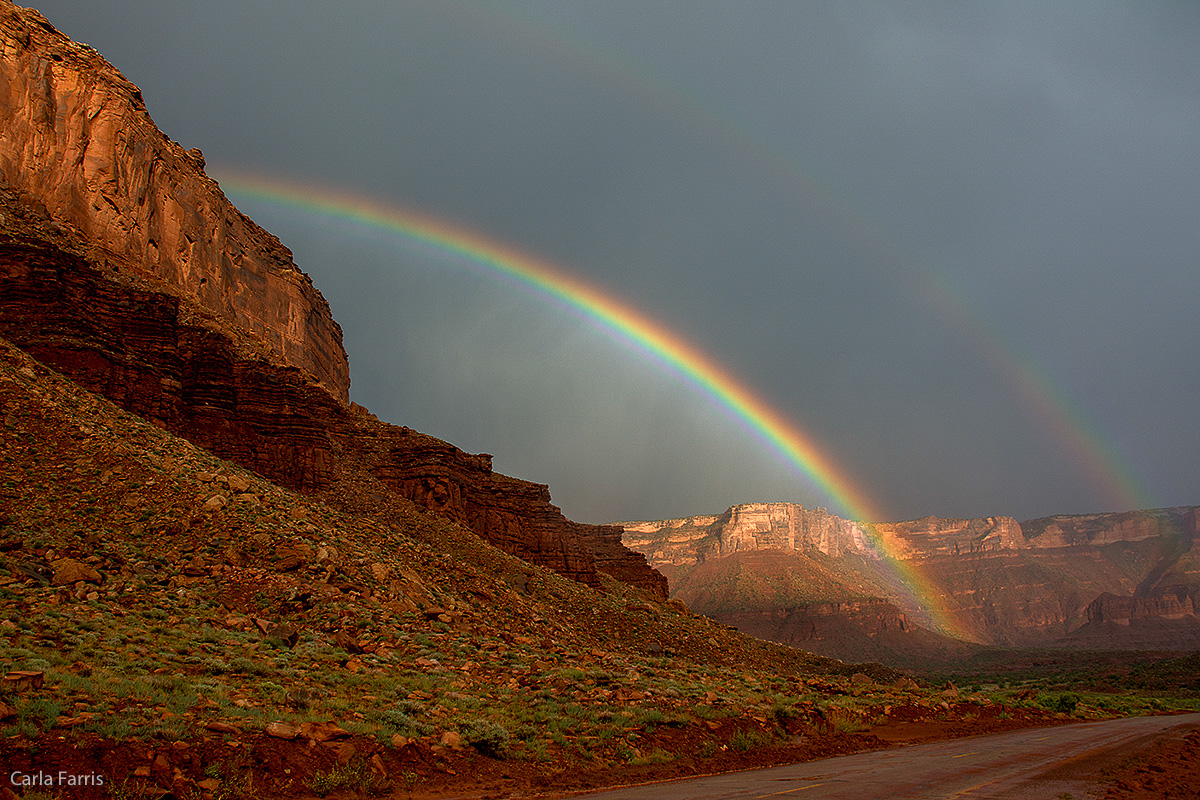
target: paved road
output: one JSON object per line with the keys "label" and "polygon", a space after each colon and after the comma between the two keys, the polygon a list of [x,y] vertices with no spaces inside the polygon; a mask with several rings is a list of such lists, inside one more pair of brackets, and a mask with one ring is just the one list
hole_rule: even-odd
{"label": "paved road", "polygon": [[1057,800],[1067,794],[1078,800],[1095,797],[1100,791],[1096,781],[1100,768],[1176,726],[1200,727],[1200,713],[1174,716],[1140,717],[1024,730],[872,752],[781,767],[613,790],[582,796],[588,800],[722,800],[726,798],[753,798],[757,800],[867,800],[934,799]]}

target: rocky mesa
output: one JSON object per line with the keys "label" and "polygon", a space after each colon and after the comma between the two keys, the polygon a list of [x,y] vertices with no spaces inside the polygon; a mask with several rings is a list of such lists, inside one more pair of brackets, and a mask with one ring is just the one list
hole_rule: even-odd
{"label": "rocky mesa", "polygon": [[551,503],[547,487],[494,473],[489,455],[473,455],[428,436],[381,422],[349,402],[349,372],[340,332],[322,296],[279,241],[236,210],[204,172],[204,158],[170,140],[155,127],[136,88],[96,52],[61,35],[39,13],[0,2],[0,224],[0,335],[87,387],[180,436],[273,480],[343,506],[367,506],[382,493],[395,493],[430,511],[462,523],[501,549],[596,587],[598,568],[664,598],[667,580],[621,543],[620,528],[572,523]]}
{"label": "rocky mesa", "polygon": [[[836,626],[816,623],[850,602],[838,637],[853,628],[860,637],[877,637],[880,632],[949,624],[955,634],[982,643],[1003,645],[1120,646],[1133,640],[1167,642],[1162,629],[1184,632],[1184,643],[1193,641],[1194,613],[1179,597],[1193,597],[1200,581],[1195,543],[1198,528],[1196,507],[1051,517],[1022,522],[1003,516],[968,519],[925,518],[895,523],[868,523],[842,519],[826,511],[785,503],[760,503],[732,507],[723,514],[662,521],[625,523],[625,541],[671,577],[674,594],[698,610],[773,639],[830,653],[811,644]],[[889,598],[905,616],[905,625],[894,624],[895,613],[871,605],[878,598]],[[921,595],[900,585],[897,566],[916,577]],[[1140,639],[1127,630],[1131,627],[1159,626]],[[1123,626],[1119,637],[1099,633]],[[760,553],[751,563],[746,554]],[[867,607],[880,613],[862,614]]]}

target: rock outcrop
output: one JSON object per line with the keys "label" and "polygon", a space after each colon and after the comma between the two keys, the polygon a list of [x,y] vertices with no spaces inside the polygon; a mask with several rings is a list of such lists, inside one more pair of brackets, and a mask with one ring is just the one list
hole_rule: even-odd
{"label": "rock outcrop", "polygon": [[845,643],[876,639],[902,639],[913,630],[904,612],[893,603],[877,598],[867,598],[840,602],[820,603],[767,611],[747,611],[720,615],[719,621],[735,627],[740,631],[760,638],[786,644],[820,654],[831,652],[842,653]]}
{"label": "rock outcrop", "polygon": [[1193,509],[1191,521],[1181,519],[1178,512],[1171,509],[1157,509],[1104,514],[1062,515],[1040,518],[1024,522],[1021,527],[1029,546],[1040,548],[1074,547],[1084,545],[1099,546],[1121,542],[1133,542],[1178,536],[1182,531],[1196,531],[1195,514]]}
{"label": "rock outcrop", "polygon": [[[951,620],[956,631],[981,642],[1008,645],[1033,645],[1076,641],[1063,638],[1089,623],[1089,603],[1104,593],[1132,598],[1168,597],[1178,587],[1200,587],[1200,554],[1192,547],[1198,533],[1196,508],[1176,508],[1118,513],[1051,517],[1022,523],[1005,516],[964,519],[927,518],[895,523],[856,522],[791,504],[776,503],[734,506],[723,514],[656,522],[627,522],[625,542],[667,573],[690,607],[728,621],[736,608],[762,616],[761,596],[779,582],[775,570],[760,564],[757,579],[740,572],[733,598],[727,573],[712,568],[714,560],[757,551],[773,554],[770,561],[780,561],[785,553],[819,554],[833,559],[823,565],[787,561],[790,570],[802,572],[807,586],[823,587],[831,604],[845,602],[845,585],[859,586],[863,594],[892,597],[916,625],[932,625],[938,617]],[[812,597],[785,597],[772,613],[817,605]],[[916,577],[921,597],[902,587],[894,560]],[[1169,618],[1164,599],[1145,606],[1150,616]],[[708,590],[715,580],[722,591]]]}
{"label": "rock outcrop", "polygon": [[1090,649],[1112,649],[1117,648],[1174,651],[1194,651],[1200,648],[1200,619],[1196,614],[1196,588],[1175,587],[1146,597],[1140,597],[1103,593],[1087,606],[1087,623],[1072,632],[1057,643],[1064,646],[1082,647]]}
{"label": "rock outcrop", "polygon": [[328,488],[332,479],[333,433],[345,412],[333,398],[298,368],[241,356],[233,342],[217,330],[184,318],[179,297],[110,280],[101,267],[43,241],[0,241],[0,334],[91,390],[193,442],[290,487],[310,492]]}
{"label": "rock outcrop", "polygon": [[0,334],[84,386],[184,438],[291,488],[344,502],[340,486],[367,481],[464,525],[500,549],[594,586],[601,585],[598,568],[665,599],[666,579],[620,543],[620,528],[572,523],[551,503],[547,487],[493,473],[490,455],[470,455],[443,441],[381,422],[348,402],[349,375],[340,332],[324,300],[278,240],[241,215],[203,173],[203,158],[184,150],[155,129],[135,87],[94,51],[65,39],[37,13],[0,2]]}
{"label": "rock outcrop", "polygon": [[618,525],[583,525],[572,523],[576,528],[576,533],[592,553],[595,559],[597,569],[617,579],[645,590],[655,596],[665,599],[669,596],[668,579],[663,573],[651,567],[644,555],[623,545],[623,528]]}
{"label": "rock outcrop", "polygon": [[386,487],[428,509],[466,525],[493,546],[597,587],[597,568],[665,598],[665,579],[639,555],[620,546],[620,528],[574,524],[551,504],[547,487],[493,473],[489,455],[471,455],[432,437],[383,423],[338,402],[304,370],[255,355],[192,306],[188,298],[125,280],[118,259],[95,263],[40,234],[16,230],[23,210],[8,196],[1,207],[7,225],[0,226],[0,334],[77,382],[174,433],[291,488],[317,493],[335,488],[342,462],[360,464]]}
{"label": "rock outcrop", "polygon": [[349,370],[341,332],[324,298],[293,262],[290,250],[238,211],[204,172],[204,159],[198,150],[186,150],[159,131],[145,108],[140,91],[91,47],[73,42],[53,28],[38,12],[0,0],[0,179],[26,202],[40,206],[58,226],[75,231],[90,248],[120,257],[130,267],[182,291],[229,325],[254,333],[284,362],[306,371],[340,402],[348,402]]}
{"label": "rock outcrop", "polygon": [[1180,619],[1195,615],[1194,599],[1187,590],[1181,588],[1173,592],[1166,592],[1150,597],[1121,596],[1105,592],[1090,603],[1086,611],[1089,624],[1101,624],[1109,622],[1127,626],[1134,620],[1152,617],[1167,619]]}
{"label": "rock outcrop", "polygon": [[625,543],[659,563],[686,565],[739,552],[758,550],[782,550],[817,551],[830,556],[872,553],[873,548],[860,524],[834,515],[823,509],[808,509],[792,503],[752,503],[732,506],[723,514],[653,522],[647,521],[617,523],[625,529]]}
{"label": "rock outcrop", "polygon": [[931,516],[916,520],[894,523],[876,523],[870,527],[886,544],[888,552],[895,557],[907,559],[925,559],[1021,549],[1024,545],[1021,525],[1011,517],[990,517],[970,519],[950,519]]}

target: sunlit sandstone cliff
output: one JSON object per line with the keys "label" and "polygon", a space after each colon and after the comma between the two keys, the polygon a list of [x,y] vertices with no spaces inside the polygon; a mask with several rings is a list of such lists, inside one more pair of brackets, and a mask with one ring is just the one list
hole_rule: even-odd
{"label": "sunlit sandstone cliff", "polygon": [[[340,332],[324,300],[277,240],[238,212],[203,173],[203,160],[158,133],[142,105],[139,91],[96,53],[61,36],[39,14],[0,3],[0,334],[42,361],[158,425],[280,483],[342,504],[368,502],[372,491],[390,491],[463,524],[498,548],[596,587],[599,570],[665,598],[667,580],[621,543],[621,528],[572,523],[551,503],[547,487],[494,473],[489,455],[471,455],[435,438],[383,423],[348,402],[349,377]],[[376,487],[364,492],[349,491],[365,482]]]}
{"label": "sunlit sandstone cliff", "polygon": [[[1020,523],[1006,516],[954,520],[934,517],[895,523],[858,523],[789,503],[735,505],[723,514],[654,522],[625,522],[625,542],[671,576],[673,592],[700,611],[730,622],[786,632],[821,629],[791,619],[827,618],[832,604],[876,596],[893,598],[914,620],[927,625],[933,618],[896,590],[894,558],[921,576],[927,595],[917,600],[944,611],[957,627],[979,641],[1001,644],[1076,643],[1063,638],[1117,606],[1111,600],[1099,610],[1088,605],[1105,593],[1126,598],[1143,618],[1181,607],[1174,596],[1200,586],[1200,558],[1192,548],[1200,527],[1195,507],[1106,514],[1056,516]],[[745,561],[738,565],[736,586],[731,583],[731,569],[717,569],[713,563],[756,551],[777,554],[758,563],[759,577],[754,580]],[[764,586],[778,587],[782,583],[795,588],[783,593],[773,587],[773,617],[761,602]],[[865,620],[860,627],[868,633],[884,624],[882,618]],[[783,557],[790,552],[814,556],[804,560]]]}
{"label": "sunlit sandstone cliff", "polygon": [[204,160],[198,150],[187,151],[158,130],[146,110],[139,90],[94,50],[62,35],[35,11],[0,2],[0,178],[24,200],[41,206],[58,225],[76,231],[91,247],[120,256],[133,268],[178,288],[221,318],[262,338],[284,362],[304,369],[341,402],[348,402],[349,370],[341,332],[324,298],[293,262],[290,250],[234,208],[204,172]]}
{"label": "sunlit sandstone cliff", "polygon": [[657,563],[686,565],[740,551],[759,550],[814,550],[833,557],[848,553],[865,554],[872,550],[859,523],[835,516],[822,509],[806,509],[799,505],[786,503],[752,503],[732,506],[722,515],[702,516],[653,522],[623,522],[625,544],[644,553]]}

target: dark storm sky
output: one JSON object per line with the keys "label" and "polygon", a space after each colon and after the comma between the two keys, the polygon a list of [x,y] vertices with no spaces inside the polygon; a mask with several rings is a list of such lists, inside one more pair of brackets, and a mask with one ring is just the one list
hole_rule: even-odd
{"label": "dark storm sky", "polygon": [[[660,322],[710,356],[815,441],[886,517],[1053,514],[1200,503],[1200,5],[1188,3],[561,2],[47,2],[37,6],[63,33],[94,46],[141,88],[155,122],[185,147],[201,147],[213,176],[250,171],[404,204],[554,263]],[[713,402],[598,327],[490,277],[429,257],[401,237],[361,232],[234,195],[239,207],[281,238],[330,300],[351,354],[352,397],[384,418],[493,455],[502,472],[548,484],[567,516],[591,522],[719,512],[733,502],[784,500],[837,508],[836,500],[761,445]]]}

